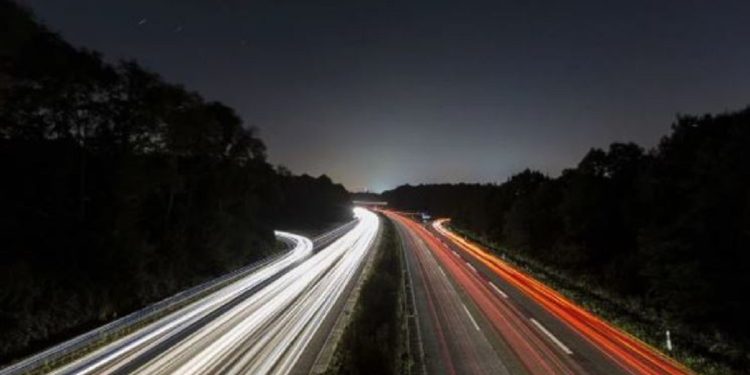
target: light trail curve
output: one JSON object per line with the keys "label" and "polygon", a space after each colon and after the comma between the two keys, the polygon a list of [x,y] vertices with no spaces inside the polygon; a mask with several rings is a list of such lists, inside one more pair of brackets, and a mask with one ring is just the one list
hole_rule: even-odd
{"label": "light trail curve", "polygon": [[143,374],[284,373],[290,372],[323,321],[357,274],[374,242],[379,226],[378,216],[364,209],[356,208],[354,212],[357,222],[349,231],[320,251],[313,254],[311,242],[306,238],[287,233],[277,233],[296,244],[294,251],[238,281],[78,360],[53,372],[57,374],[114,374],[138,372]]}
{"label": "light trail curve", "polygon": [[85,374],[107,372],[127,363],[128,359],[133,358],[179,335],[235,299],[240,298],[245,294],[252,291],[274,276],[308,257],[312,254],[313,246],[311,241],[305,237],[285,232],[275,231],[276,237],[294,244],[293,249],[284,255],[241,279],[152,323],[85,356],[52,372],[56,374]]}

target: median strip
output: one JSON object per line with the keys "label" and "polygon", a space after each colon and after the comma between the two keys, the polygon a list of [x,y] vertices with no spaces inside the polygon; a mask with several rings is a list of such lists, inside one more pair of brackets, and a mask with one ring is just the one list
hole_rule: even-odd
{"label": "median strip", "polygon": [[371,269],[363,274],[358,296],[352,298],[352,304],[346,318],[340,321],[339,334],[329,337],[328,342],[330,352],[325,355],[320,355],[312,373],[319,374],[362,373],[401,373],[411,366],[413,353],[407,339],[408,312],[403,302],[405,290],[402,286],[402,247],[394,223],[382,217],[382,234],[373,254]]}

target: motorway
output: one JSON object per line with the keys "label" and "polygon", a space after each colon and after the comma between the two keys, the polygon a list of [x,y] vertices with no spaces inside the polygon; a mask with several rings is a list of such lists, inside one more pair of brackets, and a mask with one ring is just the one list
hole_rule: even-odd
{"label": "motorway", "polygon": [[[386,212],[397,224],[408,254],[407,259],[413,282],[428,373],[469,374],[498,373],[557,374],[685,374],[689,371],[652,348],[595,317],[547,287],[473,244],[447,230],[439,220],[429,228],[395,212]],[[475,328],[473,334],[467,334],[466,317]]]}
{"label": "motorway", "polygon": [[460,298],[459,291],[455,288],[439,265],[424,241],[414,232],[404,225],[396,225],[397,229],[407,252],[406,260],[413,288],[419,328],[421,334],[426,370],[428,374],[511,374],[509,370],[501,360],[485,335],[480,329],[473,314]]}
{"label": "motorway", "polygon": [[290,373],[316,333],[321,322],[327,317],[357,273],[371,248],[379,228],[379,218],[371,212],[357,207],[354,214],[358,221],[351,230],[320,251],[313,253],[312,243],[306,238],[287,233],[276,234],[295,243],[294,250],[266,265],[257,271],[131,334],[113,342],[53,372],[57,374],[115,374],[136,372],[145,374]]}

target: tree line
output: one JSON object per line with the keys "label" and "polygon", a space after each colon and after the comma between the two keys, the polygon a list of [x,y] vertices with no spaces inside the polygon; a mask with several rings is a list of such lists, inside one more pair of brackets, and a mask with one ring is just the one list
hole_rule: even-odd
{"label": "tree line", "polygon": [[750,334],[745,295],[750,283],[750,274],[746,270],[750,260],[750,126],[750,107],[736,112],[698,116],[678,116],[670,134],[649,151],[633,143],[612,143],[607,150],[592,148],[576,167],[564,170],[559,177],[553,178],[536,171],[526,170],[499,184],[438,184],[400,187],[383,193],[381,197],[400,209],[430,211],[434,214],[452,217],[454,226],[469,231],[569,276],[606,290],[609,294],[655,310],[663,321],[716,338],[716,342],[731,342],[735,349],[729,355],[735,363],[749,364]]}
{"label": "tree line", "polygon": [[30,11],[11,1],[0,0],[0,106],[0,305],[0,364],[129,312],[209,278],[258,260],[276,248],[273,228],[309,229],[351,219],[350,201],[346,190],[326,177],[296,176],[267,162],[264,144],[231,108],[168,82],[132,61],[107,64],[97,52],[73,47],[35,20]]}

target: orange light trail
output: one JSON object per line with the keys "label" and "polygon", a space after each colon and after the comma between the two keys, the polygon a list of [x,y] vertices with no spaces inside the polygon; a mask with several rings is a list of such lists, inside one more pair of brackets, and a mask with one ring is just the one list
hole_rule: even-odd
{"label": "orange light trail", "polygon": [[431,252],[444,267],[445,271],[466,291],[479,309],[488,319],[494,328],[503,338],[529,373],[536,375],[559,374],[580,374],[585,372],[582,368],[564,355],[554,349],[528,324],[528,320],[515,308],[499,296],[479,274],[467,267],[465,261],[456,257],[429,232],[420,225],[405,217],[392,212],[385,211],[386,215],[393,219],[423,240]]}
{"label": "orange light trail", "polygon": [[475,244],[460,237],[447,229],[442,225],[449,219],[440,219],[433,223],[433,228],[460,248],[480,261],[497,275],[507,282],[520,290],[605,353],[627,371],[638,374],[693,374],[690,370],[637,338],[617,328],[572,302],[549,287],[517,269]]}

